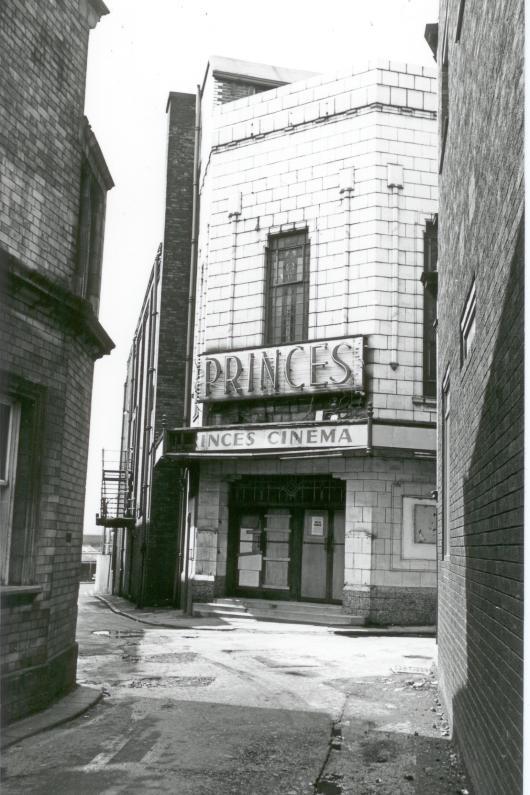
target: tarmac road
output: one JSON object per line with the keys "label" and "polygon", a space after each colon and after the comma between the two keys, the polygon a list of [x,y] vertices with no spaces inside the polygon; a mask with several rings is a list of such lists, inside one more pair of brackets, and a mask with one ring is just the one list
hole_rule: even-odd
{"label": "tarmac road", "polygon": [[173,629],[149,627],[113,613],[85,588],[81,591],[78,630],[79,649],[78,682],[104,687],[109,695],[81,718],[13,745],[4,755],[2,764],[8,769],[1,792],[70,795],[116,795],[120,793],[172,793],[176,795],[309,795],[340,790],[314,788],[326,765],[349,692],[369,696],[369,685],[361,682],[367,677],[388,677],[393,667],[429,666],[435,654],[434,639],[383,637],[350,638],[337,636],[327,629],[249,621],[213,628]]}

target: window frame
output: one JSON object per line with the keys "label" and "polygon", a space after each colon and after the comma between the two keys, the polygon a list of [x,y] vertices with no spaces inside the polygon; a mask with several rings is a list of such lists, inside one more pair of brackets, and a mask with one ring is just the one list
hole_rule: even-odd
{"label": "window frame", "polygon": [[[265,301],[264,324],[264,344],[271,345],[295,344],[307,340],[308,334],[309,304],[310,262],[310,244],[308,228],[294,229],[276,234],[269,234],[265,251]],[[300,337],[282,340],[277,338],[273,322],[273,293],[285,285],[273,286],[272,281],[273,254],[275,250],[273,246],[274,241],[304,235],[304,242],[299,246],[294,245],[290,248],[303,248],[303,279],[289,284],[303,284],[302,317],[302,333]]]}
{"label": "window frame", "polygon": [[18,417],[18,434],[11,434],[11,445],[16,447],[16,461],[12,461],[12,476],[10,484],[12,505],[7,545],[2,541],[2,561],[0,567],[0,584],[2,589],[9,588],[13,593],[30,586],[34,583],[35,569],[35,550],[40,518],[41,472],[42,473],[47,390],[45,386],[31,382],[11,372],[0,369],[0,381],[4,386],[2,397],[6,397],[15,406]]}
{"label": "window frame", "polygon": [[449,117],[449,47],[447,25],[446,23],[442,48],[440,91],[441,108],[440,119],[440,144],[439,173],[442,173],[448,133]]}
{"label": "window frame", "polygon": [[11,548],[16,488],[16,476],[17,470],[21,412],[21,407],[20,403],[7,394],[0,394],[0,402],[4,405],[10,406],[6,447],[5,478],[0,480],[0,548],[1,552],[0,559],[0,583],[7,586],[10,582]]}
{"label": "window frame", "polygon": [[426,221],[423,234],[424,244],[424,269],[422,275],[422,282],[424,287],[423,296],[422,336],[423,340],[422,381],[423,397],[436,401],[437,365],[437,278],[438,240],[437,236],[438,222],[437,214]]}
{"label": "window frame", "polygon": [[474,348],[474,343],[476,336],[476,282],[474,277],[466,299],[460,322],[460,365],[462,367]]}
{"label": "window frame", "polygon": [[456,27],[455,38],[455,43],[459,43],[460,41],[462,29],[464,15],[465,9],[465,0],[460,0]]}

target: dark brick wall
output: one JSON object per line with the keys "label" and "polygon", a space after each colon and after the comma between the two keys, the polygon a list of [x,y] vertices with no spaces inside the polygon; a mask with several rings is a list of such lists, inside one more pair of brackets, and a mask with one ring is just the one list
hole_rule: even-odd
{"label": "dark brick wall", "polygon": [[79,133],[83,116],[86,63],[89,29],[76,0],[68,0],[64,3],[6,0],[0,4],[0,57],[2,77],[0,84],[0,149],[2,153],[2,168],[0,174],[0,205],[1,209],[0,244],[32,267],[44,271],[69,286],[72,275],[72,260],[76,244],[81,156]]}
{"label": "dark brick wall", "polygon": [[[186,363],[186,348],[191,241],[195,128],[195,95],[171,92],[168,102],[168,148],[164,237],[160,275],[155,272],[158,266],[156,261],[138,327],[149,306],[151,291],[156,289],[160,295],[156,332],[158,348],[155,368],[154,429],[149,428],[150,438],[156,441],[165,423],[168,428],[182,426],[184,417],[184,375]],[[127,584],[125,595],[142,605],[168,604],[179,600],[179,588],[175,585],[180,545],[181,475],[179,466],[155,467],[147,505],[143,506],[143,515],[133,532],[124,580]],[[136,354],[138,371],[148,368],[148,344],[139,346],[140,334],[138,329],[136,343],[131,352],[127,376],[129,387],[125,390],[131,400],[128,417],[132,417],[147,400],[145,384],[137,381],[137,392],[133,394],[130,386],[134,376],[132,367]],[[145,448],[135,464],[133,489],[139,506],[139,495],[144,493],[144,481],[148,467],[143,466],[143,457],[151,455]],[[151,426],[150,414],[142,416],[146,426]],[[121,434],[124,439],[129,439],[128,425]]]}
{"label": "dark brick wall", "polygon": [[434,588],[408,587],[372,586],[367,590],[359,591],[348,589],[344,589],[343,605],[346,612],[355,615],[364,617],[367,624],[378,625],[425,626],[433,626],[436,622],[436,592]]}
{"label": "dark brick wall", "polygon": [[[22,402],[22,418],[27,427],[17,473],[13,531],[28,539],[20,551],[21,573],[9,581],[20,587],[15,593],[2,594],[1,657],[3,720],[11,721],[39,709],[74,686],[77,649],[75,638],[93,366],[93,360],[102,354],[79,318],[74,323],[65,321],[63,299],[74,290],[82,149],[81,140],[89,23],[77,0],[43,3],[33,0],[22,3],[8,0],[0,5],[0,59],[2,66],[0,92],[0,268],[35,274],[33,287],[7,278],[0,296],[0,387]],[[23,593],[24,585],[40,586],[38,594]],[[66,290],[53,300],[55,285]]]}
{"label": "dark brick wall", "polygon": [[[441,687],[452,723],[477,792],[483,795],[511,795],[522,791],[523,560],[523,151],[523,2],[514,0],[482,4],[466,3],[459,42],[455,42],[459,1],[442,2],[439,19],[448,23],[439,30],[438,64],[446,31],[449,45],[449,125],[440,188],[439,241],[439,385],[450,366],[451,441],[450,508],[450,555],[439,564],[439,654]],[[476,281],[476,338],[468,358],[461,364],[459,331],[461,316],[473,277]]]}
{"label": "dark brick wall", "polygon": [[150,521],[144,537],[146,542],[142,601],[143,605],[169,604],[173,601],[177,560],[179,549],[179,532],[182,489],[179,468],[169,463],[156,469],[153,474],[153,483]]}
{"label": "dark brick wall", "polygon": [[194,579],[191,581],[192,597],[193,603],[207,603],[212,601],[218,595],[217,592],[214,581],[198,580]]}
{"label": "dark brick wall", "polygon": [[195,111],[195,95],[171,92],[168,102],[168,153],[166,187],[166,204],[161,285],[161,295],[155,427],[155,436],[161,431],[162,415],[166,415],[167,427],[181,426],[184,414],[184,372],[185,368],[191,241]]}

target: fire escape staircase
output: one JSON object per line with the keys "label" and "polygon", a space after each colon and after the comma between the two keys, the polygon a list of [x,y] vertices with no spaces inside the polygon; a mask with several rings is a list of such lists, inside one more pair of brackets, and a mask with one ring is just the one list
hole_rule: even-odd
{"label": "fire escape staircase", "polygon": [[119,454],[113,454],[103,450],[102,457],[101,498],[100,513],[96,513],[96,525],[108,528],[119,528],[134,527],[136,520],[136,512],[131,494],[131,475],[130,468],[124,460],[124,456]]}

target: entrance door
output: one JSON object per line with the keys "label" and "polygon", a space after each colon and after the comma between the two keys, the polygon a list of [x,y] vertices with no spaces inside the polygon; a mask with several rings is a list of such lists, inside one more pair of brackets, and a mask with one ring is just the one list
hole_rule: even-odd
{"label": "entrance door", "polygon": [[320,511],[312,509],[304,511],[301,574],[301,598],[325,601],[341,601],[344,578],[344,511]]}
{"label": "entrance door", "polygon": [[291,540],[292,520],[291,511],[286,508],[270,508],[263,512],[243,513],[239,516],[236,584],[236,588],[240,590],[260,592],[273,596],[275,592],[289,592],[291,585]]}

